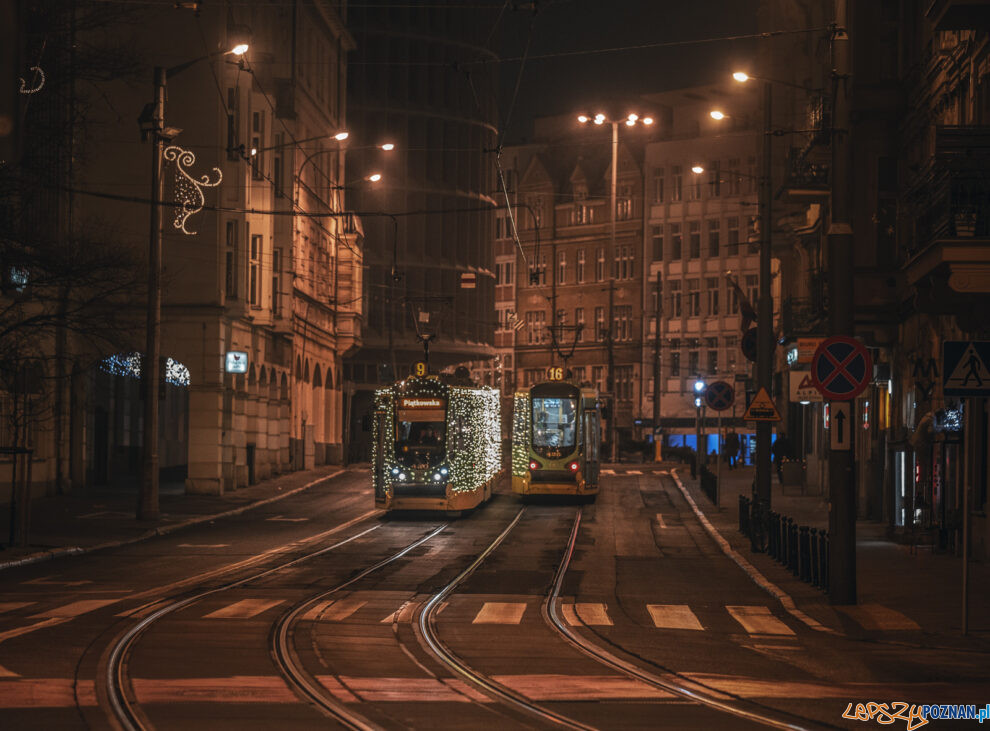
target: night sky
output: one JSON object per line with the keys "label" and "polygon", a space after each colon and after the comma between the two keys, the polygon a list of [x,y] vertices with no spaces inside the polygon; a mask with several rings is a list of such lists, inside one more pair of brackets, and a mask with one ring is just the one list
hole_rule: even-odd
{"label": "night sky", "polygon": [[[508,126],[506,141],[510,143],[528,135],[532,118],[543,115],[575,112],[605,100],[724,80],[741,63],[754,56],[756,40],[719,41],[666,48],[655,48],[538,58],[548,54],[755,33],[757,29],[757,0],[696,0],[684,3],[667,0],[540,0],[535,15],[527,8],[506,9],[492,44],[502,58],[521,57],[532,22],[532,38],[518,93]],[[521,63],[517,61],[506,61],[501,66],[500,123],[504,125]]]}

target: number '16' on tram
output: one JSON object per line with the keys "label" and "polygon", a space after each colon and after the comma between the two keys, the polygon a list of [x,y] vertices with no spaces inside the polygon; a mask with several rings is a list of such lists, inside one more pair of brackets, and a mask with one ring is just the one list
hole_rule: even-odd
{"label": "number '16' on tram", "polygon": [[597,390],[563,380],[563,368],[549,368],[550,380],[516,392],[514,398],[512,449],[512,490],[523,495],[540,494],[583,495],[593,498],[599,492],[599,457],[601,433]]}

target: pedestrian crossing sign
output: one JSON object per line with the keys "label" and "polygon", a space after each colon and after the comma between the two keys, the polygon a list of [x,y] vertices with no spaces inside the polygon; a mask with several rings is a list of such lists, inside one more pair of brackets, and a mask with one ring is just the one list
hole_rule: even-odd
{"label": "pedestrian crossing sign", "polygon": [[977,397],[990,395],[990,341],[944,341],[942,370],[944,396],[970,396]]}
{"label": "pedestrian crossing sign", "polygon": [[781,421],[781,416],[768,392],[765,388],[760,388],[759,392],[752,400],[743,417],[744,420],[753,421]]}

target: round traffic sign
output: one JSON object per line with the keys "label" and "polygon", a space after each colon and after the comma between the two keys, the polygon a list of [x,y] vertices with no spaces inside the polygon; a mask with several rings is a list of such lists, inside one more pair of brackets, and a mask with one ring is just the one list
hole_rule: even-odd
{"label": "round traffic sign", "polygon": [[838,401],[852,400],[866,388],[873,376],[873,366],[872,359],[866,347],[856,339],[846,336],[833,336],[823,341],[816,350],[812,361],[811,372],[812,382],[826,399]]}
{"label": "round traffic sign", "polygon": [[733,405],[734,399],[734,389],[729,383],[722,381],[717,381],[708,385],[704,395],[708,407],[716,411],[721,411],[729,409]]}

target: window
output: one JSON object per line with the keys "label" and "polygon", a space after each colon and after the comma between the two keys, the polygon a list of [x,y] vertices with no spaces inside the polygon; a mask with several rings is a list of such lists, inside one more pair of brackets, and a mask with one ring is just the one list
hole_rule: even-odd
{"label": "window", "polygon": [[249,302],[252,306],[259,306],[260,298],[260,271],[263,243],[263,239],[261,235],[251,235],[250,241],[249,280],[248,288]]}
{"label": "window", "polygon": [[584,365],[579,367],[575,367],[571,368],[573,377],[578,383],[583,383],[585,379],[585,369]]}
{"label": "window", "polygon": [[746,185],[748,193],[755,193],[757,185],[756,166],[756,159],[753,155],[747,158],[747,176]]}
{"label": "window", "polygon": [[559,284],[566,284],[566,252],[560,251],[558,257],[558,265],[557,280]]}
{"label": "window", "polygon": [[543,207],[543,199],[539,196],[533,196],[526,199],[527,207],[523,214],[525,222],[524,228],[530,230],[542,227]]}
{"label": "window", "polygon": [[681,166],[672,166],[672,178],[671,201],[677,202],[682,200],[683,175]]}
{"label": "window", "polygon": [[726,358],[725,360],[727,372],[734,372],[736,364],[736,357],[738,350],[737,340],[735,336],[728,336],[723,338],[723,341],[726,353]]}
{"label": "window", "polygon": [[613,278],[621,280],[632,279],[634,275],[633,246],[623,245],[616,248],[612,271]]}
{"label": "window", "polygon": [[690,186],[689,185],[692,200],[700,200],[702,197],[702,191],[703,181],[702,174],[696,174],[692,172],[692,180]]}
{"label": "window", "polygon": [[688,373],[692,375],[700,375],[699,366],[699,350],[690,350],[688,353]]}
{"label": "window", "polygon": [[508,285],[512,285],[514,282],[514,262],[510,261],[504,263],[503,279],[502,284]]}
{"label": "window", "polygon": [[681,317],[682,313],[682,303],[681,280],[668,281],[668,287],[671,293],[671,304],[670,313],[672,317]]}
{"label": "window", "polygon": [[530,286],[540,286],[546,284],[546,275],[547,257],[545,253],[541,253],[538,257],[534,254],[530,271]]}
{"label": "window", "polygon": [[746,275],[745,279],[746,285],[746,293],[750,303],[755,309],[759,301],[759,294],[758,289],[759,279],[757,275]]}
{"label": "window", "polygon": [[728,287],[728,295],[730,299],[730,314],[738,314],[739,310],[739,292],[737,287],[731,282]]}
{"label": "window", "polygon": [[604,307],[595,307],[595,340],[599,342],[603,341],[605,337],[605,316]]}
{"label": "window", "polygon": [[730,194],[736,196],[741,195],[741,183],[742,179],[739,174],[740,170],[740,159],[734,158],[728,160],[729,169],[727,174],[729,186]]}
{"label": "window", "polygon": [[615,366],[615,395],[617,399],[628,400],[632,400],[633,382],[633,368],[630,364],[625,366]]}
{"label": "window", "polygon": [[226,241],[225,264],[225,295],[229,298],[237,298],[238,236],[237,228],[239,223],[235,220],[226,221]]}
{"label": "window", "polygon": [[584,308],[575,308],[575,323],[577,327],[575,334],[575,341],[579,343],[583,341],[583,330],[585,322],[584,313]]}
{"label": "window", "polygon": [[719,282],[717,278],[706,278],[707,300],[707,312],[709,316],[717,316],[719,313]]}
{"label": "window", "polygon": [[689,244],[690,258],[695,259],[700,257],[701,237],[701,225],[700,221],[691,221],[688,223],[689,237]]}
{"label": "window", "polygon": [[761,236],[759,216],[751,216],[749,219],[748,232],[747,230],[748,253],[753,254],[759,253],[760,242]]}
{"label": "window", "polygon": [[673,377],[680,377],[681,354],[679,350],[675,349],[671,351],[671,362],[670,375]]}
{"label": "window", "polygon": [[283,156],[284,150],[284,132],[275,136],[273,156],[273,166],[272,181],[276,197],[282,197],[284,164]]}
{"label": "window", "polygon": [[682,259],[682,242],[681,223],[671,223],[670,226],[671,250],[671,256],[673,260]]}
{"label": "window", "polygon": [[547,341],[546,326],[546,313],[543,311],[531,311],[526,313],[525,318],[527,326],[527,344],[539,344]]}
{"label": "window", "polygon": [[662,203],[664,200],[664,168],[655,168],[653,172],[653,203]]}
{"label": "window", "polygon": [[251,155],[252,177],[256,180],[261,180],[264,176],[264,154],[265,138],[264,134],[265,128],[265,118],[264,111],[258,111],[252,113],[252,144]]}
{"label": "window", "polygon": [[739,220],[738,216],[728,217],[727,255],[731,256],[735,256],[739,254]]}
{"label": "window", "polygon": [[613,308],[613,338],[617,341],[626,341],[632,339],[632,309],[631,305],[620,305]]}
{"label": "window", "polygon": [[566,325],[566,313],[564,309],[561,308],[556,310],[556,318],[555,325]]}
{"label": "window", "polygon": [[629,220],[632,216],[632,186],[623,186],[618,195],[616,203],[617,215],[617,220]]}
{"label": "window", "polygon": [[687,317],[696,317],[700,316],[701,309],[700,302],[700,279],[687,279]]}
{"label": "window", "polygon": [[585,280],[585,253],[584,249],[580,249],[577,251],[576,262],[576,283],[583,284]]}
{"label": "window", "polygon": [[657,225],[652,227],[652,257],[654,261],[663,261],[663,225]]}
{"label": "window", "polygon": [[601,392],[605,390],[605,370],[603,366],[593,366],[591,370],[592,374],[592,384]]}
{"label": "window", "polygon": [[721,175],[720,164],[717,160],[709,163],[708,171],[709,175],[710,195],[713,197],[719,197],[721,192]]}
{"label": "window", "polygon": [[709,235],[708,242],[708,257],[719,257],[720,239],[720,219],[708,219],[708,231]]}
{"label": "window", "polygon": [[600,282],[605,280],[605,252],[604,248],[597,248],[596,273],[596,281]]}
{"label": "window", "polygon": [[588,204],[581,203],[574,206],[571,215],[571,224],[573,225],[593,223],[594,215],[594,208]]}
{"label": "window", "polygon": [[706,373],[709,375],[716,375],[718,372],[718,350],[707,350],[707,369]]}
{"label": "window", "polygon": [[281,314],[281,280],[282,258],[282,248],[274,248],[272,254],[272,290],[271,311],[278,318]]}
{"label": "window", "polygon": [[239,131],[239,90],[237,87],[227,88],[227,159],[230,161],[235,161],[240,159],[240,154],[239,147],[240,143],[238,129]]}

